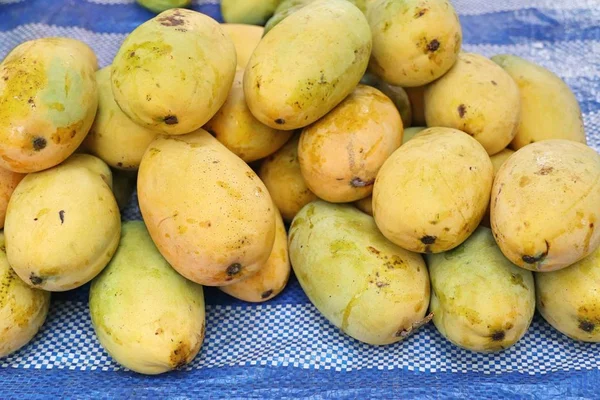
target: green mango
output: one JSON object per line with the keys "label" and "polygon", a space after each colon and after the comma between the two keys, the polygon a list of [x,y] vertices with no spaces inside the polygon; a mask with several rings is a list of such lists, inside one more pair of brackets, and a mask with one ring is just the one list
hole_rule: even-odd
{"label": "green mango", "polygon": [[221,12],[223,19],[226,23],[230,23],[256,25],[263,25],[273,14],[280,2],[280,0],[221,0]]}
{"label": "green mango", "polygon": [[480,226],[468,239],[459,246],[445,253],[427,254],[426,258],[428,263],[432,288],[430,311],[434,314],[433,321],[438,331],[452,343],[468,350],[479,352],[494,352],[509,348],[522,338],[529,327],[535,311],[535,293],[533,276],[531,272],[515,266],[503,255],[496,243],[490,229]]}
{"label": "green mango", "polygon": [[143,222],[139,221],[123,222],[121,242],[115,255],[103,272],[92,281],[89,298],[89,304],[92,323],[101,345],[121,365],[139,373],[152,375],[162,373],[179,368],[191,362],[198,353],[203,343],[205,332],[205,306],[202,286],[189,281],[180,275],[169,265],[156,248]]}
{"label": "green mango", "polygon": [[334,325],[353,338],[369,344],[384,345],[401,341],[416,329],[429,321],[431,317],[426,315],[430,297],[430,284],[426,266],[421,255],[403,249],[391,243],[378,230],[372,217],[347,204],[333,204],[318,200],[303,207],[293,220],[289,232],[289,253],[292,266],[302,288],[314,306]]}
{"label": "green mango", "polygon": [[137,3],[153,12],[158,13],[174,8],[180,8],[189,7],[193,1],[190,0],[137,0]]}
{"label": "green mango", "polygon": [[367,72],[362,78],[361,83],[363,83],[379,90],[392,100],[400,113],[404,129],[406,129],[412,125],[412,112],[410,100],[406,91],[402,87],[389,84],[372,73]]}

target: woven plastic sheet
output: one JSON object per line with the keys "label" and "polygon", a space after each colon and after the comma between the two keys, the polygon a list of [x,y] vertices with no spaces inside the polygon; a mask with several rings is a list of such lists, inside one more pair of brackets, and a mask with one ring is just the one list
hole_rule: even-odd
{"label": "woven plastic sheet", "polygon": [[[525,337],[512,348],[494,355],[483,355],[462,350],[449,344],[430,324],[404,342],[385,347],[367,346],[342,334],[322,317],[306,298],[293,276],[285,291],[273,300],[257,305],[234,300],[212,288],[205,288],[207,307],[207,332],[202,350],[193,363],[182,370],[154,377],[139,375],[119,367],[102,348],[94,335],[87,307],[88,285],[72,292],[54,294],[49,316],[41,331],[29,345],[11,356],[0,360],[0,398],[47,397],[108,398],[123,397],[230,398],[436,398],[440,397],[477,398],[598,397],[595,384],[600,378],[600,345],[574,342],[553,329],[537,315]],[[582,108],[589,144],[600,151],[600,0],[454,0],[463,28],[465,50],[490,56],[500,53],[513,53],[535,61],[559,74],[575,92]],[[12,48],[25,40],[58,35],[77,38],[89,44],[97,53],[101,67],[109,64],[127,33],[154,15],[128,0],[0,0],[0,60]],[[193,8],[220,20],[218,1],[195,1]],[[123,219],[141,219],[135,195],[123,215]]]}

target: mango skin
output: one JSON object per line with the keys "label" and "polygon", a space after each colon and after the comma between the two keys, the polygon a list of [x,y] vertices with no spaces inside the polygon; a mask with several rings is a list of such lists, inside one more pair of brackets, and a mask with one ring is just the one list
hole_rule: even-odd
{"label": "mango skin", "polygon": [[136,0],[138,4],[156,13],[160,13],[167,10],[174,8],[179,8],[188,7],[192,4],[191,0]]}
{"label": "mango skin", "polygon": [[520,122],[515,136],[510,145],[512,149],[517,150],[531,143],[547,139],[566,139],[587,144],[586,136],[580,106],[574,94],[568,85],[559,77],[551,71],[530,61],[514,55],[502,54],[491,57],[491,60],[504,69],[515,81],[519,88],[521,103],[521,113]]}
{"label": "mango skin", "polygon": [[476,229],[484,214],[489,201],[493,178],[493,167],[489,157],[481,145],[466,133],[448,128],[430,128],[421,132],[394,152],[386,161],[378,173],[373,190],[373,208],[375,220],[383,235],[396,244],[408,250],[423,253],[428,252],[437,253],[449,250],[461,244]]}
{"label": "mango skin", "polygon": [[490,156],[506,148],[515,136],[519,122],[521,109],[521,103],[518,86],[508,73],[492,61],[482,55],[471,53],[461,53],[457,61],[450,71],[441,78],[427,86],[424,96],[425,108],[425,115],[427,126],[442,126],[461,130],[468,133],[480,142]]}
{"label": "mango skin", "polygon": [[401,341],[416,329],[430,320],[431,316],[426,316],[430,295],[430,285],[427,268],[421,256],[394,245],[382,236],[371,217],[347,204],[332,204],[319,200],[306,205],[295,217],[289,231],[289,249],[292,266],[301,286],[314,306],[334,325],[353,338],[369,344],[384,345]]}
{"label": "mango skin", "polygon": [[[496,176],[500,168],[504,163],[515,151],[511,149],[507,148],[500,152],[495,154],[490,157],[493,166],[494,172],[494,177]],[[480,224],[486,227],[491,228],[490,216],[491,208],[491,204],[488,205],[486,212]]]}
{"label": "mango skin", "polygon": [[13,193],[8,205],[5,224],[6,246],[8,261],[20,278],[30,286],[49,291],[66,291],[83,285],[96,276],[109,262],[119,243],[121,223],[119,210],[110,186],[104,181],[95,167],[88,167],[82,158],[94,156],[75,154],[60,165],[44,171],[27,175],[19,184]]}
{"label": "mango skin", "polygon": [[522,268],[544,272],[562,269],[586,257],[600,245],[600,224],[598,220],[600,213],[600,155],[593,149],[581,143],[564,139],[548,139],[528,145],[518,150],[502,165],[495,178],[491,196],[491,226],[498,244],[507,258]]}
{"label": "mango skin", "polygon": [[31,341],[44,323],[48,313],[51,297],[50,292],[32,288],[22,281],[13,270],[8,263],[5,251],[5,238],[4,233],[0,231],[0,359],[19,350]]}
{"label": "mango skin", "polygon": [[254,117],[248,108],[245,100],[243,88],[243,81],[244,70],[238,68],[233,84],[226,101],[213,118],[204,127],[224,145],[231,151],[246,162],[251,162],[268,156],[276,151],[288,141],[294,132],[274,129],[263,124]]}
{"label": "mango skin", "polygon": [[183,367],[194,359],[202,346],[205,334],[205,306],[202,286],[189,281],[174,271],[158,251],[141,221],[123,222],[122,236],[118,250],[106,269],[92,281],[89,297],[90,316],[97,338],[106,351],[122,366],[142,374],[155,375]]}
{"label": "mango skin", "polygon": [[215,114],[225,101],[233,81],[237,64],[235,46],[218,22],[206,15],[195,11],[183,9],[171,9],[163,12],[140,25],[125,39],[115,57],[111,69],[111,82],[115,101],[126,115],[137,124],[160,133],[178,135],[191,132],[201,127]]}
{"label": "mango skin", "polygon": [[423,131],[427,129],[427,127],[409,127],[404,130],[403,137],[403,144],[415,137],[418,134],[422,131]]}
{"label": "mango skin", "polygon": [[100,158],[113,168],[129,170],[137,170],[142,157],[148,145],[158,133],[138,125],[129,119],[121,110],[114,99],[110,78],[111,74],[111,66],[107,66],[96,72],[96,80],[98,85],[99,101],[97,114],[93,124],[83,144],[90,153]]}
{"label": "mango skin", "polygon": [[254,116],[265,125],[284,130],[298,129],[313,123],[329,112],[354,90],[366,70],[371,50],[371,34],[367,21],[358,8],[344,0],[317,0],[292,14],[265,35],[256,48],[248,64],[244,77],[244,91],[248,106]]}
{"label": "mango skin", "polygon": [[373,216],[372,196],[369,196],[362,199],[355,201],[354,204],[359,210],[371,216]]}
{"label": "mango skin", "polygon": [[4,227],[5,218],[9,200],[18,184],[25,176],[25,174],[16,173],[6,169],[0,168],[0,229]]}
{"label": "mango skin", "polygon": [[302,130],[298,148],[298,156],[302,174],[308,187],[320,198],[330,202],[351,202],[368,196],[372,193],[374,181],[378,171],[386,160],[402,144],[403,127],[400,115],[392,101],[380,91],[367,85],[358,85],[354,91],[337,107],[317,122]]}
{"label": "mango skin", "polygon": [[572,339],[587,342],[600,342],[600,320],[599,295],[597,289],[600,284],[600,246],[593,253],[568,267],[557,271],[535,273],[537,309],[546,321],[557,330]]}
{"label": "mango skin", "polygon": [[479,227],[462,245],[448,252],[436,254],[428,254],[426,258],[429,269],[432,288],[430,310],[433,314],[433,322],[440,333],[453,344],[472,351],[485,353],[501,351],[512,346],[522,338],[530,326],[535,310],[535,292],[533,274],[516,266],[506,259],[496,244],[489,228]]}
{"label": "mango skin", "polygon": [[25,173],[40,171],[54,166],[65,160],[79,147],[89,130],[95,116],[98,103],[97,87],[94,74],[97,63],[92,50],[82,42],[72,39],[56,37],[49,37],[24,42],[12,50],[0,64],[0,167],[16,172]]}
{"label": "mango skin", "polygon": [[302,175],[298,158],[298,152],[299,134],[291,139],[280,149],[275,153],[264,160],[260,165],[258,173],[260,178],[264,183],[268,190],[274,203],[281,213],[285,222],[291,222],[300,209],[307,204],[317,199],[317,197],[308,187]]}
{"label": "mango skin", "polygon": [[240,68],[245,69],[250,58],[254,50],[262,38],[264,31],[264,27],[254,25],[227,23],[220,23],[222,28],[230,38],[235,46],[237,58],[237,66]]}
{"label": "mango skin", "polygon": [[202,128],[190,134],[181,136],[160,136],[150,145],[143,158],[138,174],[137,188],[140,210],[151,237],[166,260],[183,276],[197,283],[208,286],[222,286],[240,281],[258,271],[270,257],[275,237],[275,208],[266,187],[250,167]]}
{"label": "mango skin", "polygon": [[284,290],[289,279],[291,268],[289,259],[286,228],[280,213],[276,211],[276,228],[275,239],[271,253],[268,260],[260,269],[257,273],[239,282],[229,285],[220,287],[220,290],[238,299],[249,302],[263,302],[272,299]]}
{"label": "mango skin", "polygon": [[280,2],[280,0],[246,0],[242,1],[236,0],[221,0],[221,12],[223,19],[226,23],[232,23],[256,25],[263,25],[272,16]]}
{"label": "mango skin", "polygon": [[412,111],[409,98],[406,92],[402,87],[391,85],[382,80],[374,74],[366,73],[361,80],[361,83],[371,86],[379,90],[393,101],[401,116],[404,128],[410,127],[412,123]]}
{"label": "mango skin", "polygon": [[412,87],[425,85],[444,75],[455,63],[462,44],[462,32],[458,16],[449,0],[430,0],[426,2],[419,0],[379,0],[369,3],[367,9],[367,17],[373,34],[373,50],[369,70],[390,84],[405,87]]}
{"label": "mango skin", "polygon": [[92,155],[83,153],[77,153],[70,156],[68,160],[68,164],[70,168],[83,168],[87,169],[101,178],[112,191],[113,188],[113,180],[112,171],[109,166],[100,159]]}

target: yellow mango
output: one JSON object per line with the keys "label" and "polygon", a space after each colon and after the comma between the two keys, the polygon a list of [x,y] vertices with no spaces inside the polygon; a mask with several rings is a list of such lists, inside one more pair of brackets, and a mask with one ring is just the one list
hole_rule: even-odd
{"label": "yellow mango", "polygon": [[6,210],[11,196],[19,182],[25,177],[25,174],[16,173],[6,169],[0,168],[0,228],[3,228],[6,215]]}
{"label": "yellow mango", "polygon": [[250,58],[254,50],[260,41],[264,31],[264,27],[260,26],[244,24],[225,23],[221,23],[221,27],[230,37],[235,47],[237,56],[237,66],[243,69],[245,69]]}

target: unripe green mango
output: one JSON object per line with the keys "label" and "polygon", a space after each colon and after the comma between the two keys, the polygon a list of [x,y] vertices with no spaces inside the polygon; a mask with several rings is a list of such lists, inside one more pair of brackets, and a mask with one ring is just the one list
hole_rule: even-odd
{"label": "unripe green mango", "polygon": [[413,331],[430,320],[431,316],[426,316],[430,295],[429,279],[426,266],[421,255],[407,251],[391,243],[378,230],[372,217],[347,204],[333,204],[318,200],[303,207],[293,220],[289,232],[289,253],[293,268],[302,288],[315,307],[334,325],[353,338],[369,344],[383,345],[401,341]]}
{"label": "unripe green mango", "polygon": [[174,8],[181,8],[190,6],[192,2],[191,0],[137,0],[137,3],[153,12],[158,13]]}
{"label": "unripe green mango", "polygon": [[496,243],[490,229],[480,226],[462,245],[444,253],[426,255],[431,281],[432,289],[430,311],[434,314],[433,321],[438,331],[452,343],[466,349],[479,352],[496,352],[510,347],[523,337],[530,325],[535,309],[535,291],[532,273],[514,265],[503,255]]}
{"label": "unripe green mango", "polygon": [[205,306],[202,286],[189,281],[177,273],[158,252],[142,221],[123,222],[121,241],[117,252],[105,270],[92,281],[89,298],[90,311],[93,327],[102,346],[119,364],[136,372],[150,375],[163,373],[184,366],[193,360],[202,346],[205,332]]}
{"label": "unripe green mango", "polygon": [[226,23],[234,23],[256,25],[262,25],[272,16],[280,1],[281,0],[221,0],[221,11],[223,19]]}

